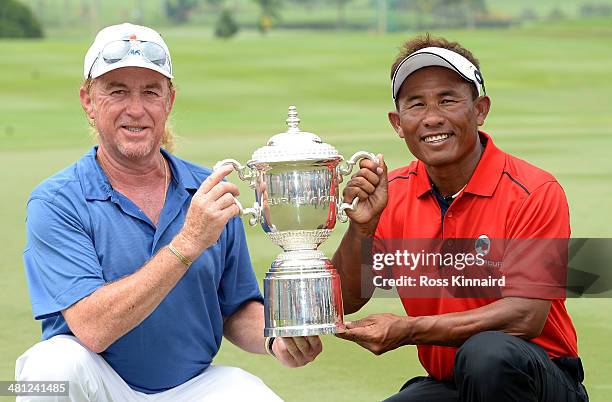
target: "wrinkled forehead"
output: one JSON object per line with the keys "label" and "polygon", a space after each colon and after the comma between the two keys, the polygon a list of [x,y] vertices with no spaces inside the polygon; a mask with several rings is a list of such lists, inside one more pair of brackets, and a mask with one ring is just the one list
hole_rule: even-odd
{"label": "wrinkled forehead", "polygon": [[172,81],[160,73],[156,71],[145,68],[137,67],[125,67],[113,70],[101,75],[93,80],[95,85],[100,88],[116,87],[119,86],[133,88],[147,88],[158,87],[164,89],[168,89],[172,88]]}

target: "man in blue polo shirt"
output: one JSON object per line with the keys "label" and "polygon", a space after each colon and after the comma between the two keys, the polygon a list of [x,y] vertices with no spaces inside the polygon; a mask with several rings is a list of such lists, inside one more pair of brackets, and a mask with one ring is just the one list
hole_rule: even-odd
{"label": "man in blue polo shirt", "polygon": [[24,258],[34,317],[42,322],[42,341],[24,353],[16,362],[16,379],[22,381],[70,381],[69,401],[136,401],[154,399],[158,401],[228,401],[241,400],[272,401],[280,399],[256,377],[239,369],[211,365],[224,336],[242,349],[255,353],[271,353],[286,366],[299,367],[311,361],[322,351],[319,337],[263,339],[263,302],[250,262],[245,236],[234,196],[238,194],[237,186],[222,180],[231,171],[228,167],[214,173],[170,155],[171,136],[165,125],[175,98],[170,52],[160,35],[150,28],[126,24],[104,28],[96,37],[84,60],[84,83],[80,91],[81,102],[89,122],[95,129],[99,143],[77,162],[40,184],[32,193],[27,205],[27,241]]}

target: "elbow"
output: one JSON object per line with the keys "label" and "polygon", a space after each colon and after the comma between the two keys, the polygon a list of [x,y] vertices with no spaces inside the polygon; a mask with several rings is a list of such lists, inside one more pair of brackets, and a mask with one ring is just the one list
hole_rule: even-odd
{"label": "elbow", "polygon": [[540,336],[544,327],[545,321],[540,322],[535,320],[530,321],[532,322],[526,322],[520,330],[519,337],[527,340],[535,338]]}
{"label": "elbow", "polygon": [[104,352],[115,340],[111,338],[112,334],[103,326],[97,325],[101,320],[82,319],[86,316],[73,306],[72,307],[61,312],[70,330],[82,345],[93,352],[98,354]]}
{"label": "elbow", "polygon": [[102,328],[99,328],[93,325],[89,325],[85,323],[78,323],[71,319],[70,320],[66,320],[71,331],[81,344],[93,352],[98,354],[104,352],[113,342],[109,341],[109,337]]}
{"label": "elbow", "polygon": [[527,340],[535,338],[541,335],[547,319],[547,315],[530,312],[523,315],[522,319],[518,321],[516,331],[516,335],[521,338]]}
{"label": "elbow", "polygon": [[76,338],[88,349],[97,354],[104,352],[110,345],[110,343],[104,340],[104,337],[97,334],[88,334],[78,333],[74,331],[73,332]]}
{"label": "elbow", "polygon": [[104,352],[110,345],[111,344],[104,343],[94,340],[89,343],[88,349],[97,354]]}
{"label": "elbow", "polygon": [[513,323],[512,327],[514,327],[512,331],[515,335],[523,339],[529,340],[540,336],[545,326],[547,320],[551,302],[547,300],[539,300],[532,299],[528,300],[518,300],[515,307]]}

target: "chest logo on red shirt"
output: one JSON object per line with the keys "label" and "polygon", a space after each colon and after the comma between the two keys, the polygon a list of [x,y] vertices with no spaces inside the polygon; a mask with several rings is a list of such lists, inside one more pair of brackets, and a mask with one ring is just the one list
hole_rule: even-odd
{"label": "chest logo on red shirt", "polygon": [[491,242],[488,236],[484,234],[482,234],[476,239],[475,244],[475,249],[476,253],[482,255],[480,256],[485,256],[489,253],[491,245]]}

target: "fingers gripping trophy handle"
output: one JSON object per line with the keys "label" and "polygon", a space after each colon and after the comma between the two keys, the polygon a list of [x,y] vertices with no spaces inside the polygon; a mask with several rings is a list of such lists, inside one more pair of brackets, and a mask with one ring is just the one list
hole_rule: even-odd
{"label": "fingers gripping trophy handle", "polygon": [[[346,166],[339,166],[339,182],[341,182],[344,176],[349,175],[353,171],[353,167],[359,163],[362,159],[368,159],[377,163],[379,163],[378,158],[372,153],[364,151],[359,151],[354,154],[350,159],[346,161]],[[343,223],[348,222],[348,217],[345,210],[354,210],[358,204],[360,198],[356,197],[349,203],[343,202],[338,204],[338,211],[337,220]]]}
{"label": "fingers gripping trophy handle", "polygon": [[260,216],[260,207],[258,203],[254,201],[253,207],[249,208],[243,208],[241,203],[234,197],[235,202],[238,207],[240,211],[240,216],[248,215],[252,215],[249,219],[249,226],[255,226],[259,222]]}
{"label": "fingers gripping trophy handle", "polygon": [[[213,168],[214,171],[226,165],[231,165],[237,173],[240,180],[247,182],[251,188],[255,188],[255,175],[252,170],[252,169],[239,163],[236,159],[225,159],[216,163]],[[249,222],[249,226],[255,226],[260,219],[261,213],[261,209],[257,201],[255,202],[251,208],[244,208],[235,196],[234,200],[240,211],[240,216],[251,215]]]}

